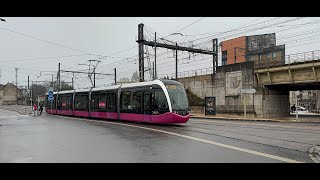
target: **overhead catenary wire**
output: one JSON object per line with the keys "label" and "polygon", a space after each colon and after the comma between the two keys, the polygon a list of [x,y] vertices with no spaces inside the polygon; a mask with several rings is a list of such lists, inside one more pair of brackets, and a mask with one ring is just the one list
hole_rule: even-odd
{"label": "overhead catenary wire", "polygon": [[[122,59],[119,61],[120,63],[115,62],[116,65],[120,65],[121,67],[124,66],[124,67],[127,65],[122,62],[126,62]],[[299,27],[300,26],[304,25],[302,24],[307,25],[311,25],[309,24],[303,23],[299,23]],[[284,26],[284,28],[289,26],[291,27],[297,27],[294,25],[288,25],[288,26]],[[171,64],[172,60],[167,60],[169,64],[170,62]],[[169,57],[169,53],[166,53],[164,56],[168,55]],[[162,61],[162,58],[159,58],[159,61]],[[133,69],[138,69],[135,67],[133,67]],[[109,65],[106,64],[102,64],[107,66]],[[127,68],[122,69],[125,71],[126,69]],[[194,64],[198,65],[196,63],[192,63]],[[210,60],[210,57],[207,59]],[[158,53],[157,56],[158,58]],[[182,59],[181,57],[180,60]],[[114,67],[109,67],[112,68]],[[256,29],[255,27],[254,29]],[[257,29],[259,29],[258,27]],[[252,28],[251,30],[253,30]],[[208,43],[210,43],[209,41]],[[304,44],[306,44],[305,42]],[[133,58],[132,60],[134,60]]]}
{"label": "overhead catenary wire", "polygon": [[[243,28],[245,28],[251,26],[251,27],[260,24],[267,22],[272,21],[283,18],[283,17],[278,17],[271,19],[261,22],[254,24],[249,25],[249,23],[246,23],[230,30],[225,31],[221,32],[212,33],[212,35],[204,37],[199,38],[184,42],[179,42],[181,43],[192,42],[204,39],[210,39],[216,36],[216,35],[220,35],[232,32],[237,31]],[[257,18],[256,20],[258,21],[258,20],[262,18]]]}
{"label": "overhead catenary wire", "polygon": [[74,55],[68,55],[62,56],[46,57],[33,58],[21,59],[13,59],[2,61],[0,61],[1,64],[1,62],[5,62],[20,61],[32,61],[36,60],[51,59],[63,58],[70,57],[85,56],[90,55],[88,54],[76,54]]}

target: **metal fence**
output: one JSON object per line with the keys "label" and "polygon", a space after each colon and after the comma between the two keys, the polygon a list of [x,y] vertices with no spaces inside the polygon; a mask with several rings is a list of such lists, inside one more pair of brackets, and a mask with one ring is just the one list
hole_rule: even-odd
{"label": "metal fence", "polygon": [[[178,72],[178,78],[192,77],[197,76],[211,74],[213,73],[213,69],[212,67],[210,68],[205,68],[193,70]],[[165,78],[174,79],[176,78],[176,74],[174,73],[170,73],[172,74],[159,74],[158,77],[161,78]]]}
{"label": "metal fence", "polygon": [[[277,57],[274,61],[268,61],[264,63],[255,62],[255,69],[272,67],[281,65],[290,64],[303,63],[316,60],[320,60],[320,50],[315,50],[317,51],[312,51],[299,53],[287,55],[285,57],[285,61],[276,60],[281,57]],[[213,69],[214,68],[210,67],[208,68],[198,69],[186,71],[178,72],[178,78],[192,77],[196,76],[212,74],[213,73]],[[159,78],[163,78],[176,79],[176,74],[174,73],[170,73],[172,74],[159,74],[158,76]]]}
{"label": "metal fence", "polygon": [[287,64],[300,63],[310,61],[316,60],[320,60],[320,50],[315,50],[317,51],[312,51],[299,53],[287,55],[285,57],[285,63]]}

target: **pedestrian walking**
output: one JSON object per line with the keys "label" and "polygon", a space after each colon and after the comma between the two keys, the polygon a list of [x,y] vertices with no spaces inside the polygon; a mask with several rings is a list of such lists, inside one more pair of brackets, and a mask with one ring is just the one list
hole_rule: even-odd
{"label": "pedestrian walking", "polygon": [[43,110],[43,105],[41,104],[39,109],[40,113],[40,116],[42,114]]}
{"label": "pedestrian walking", "polygon": [[295,103],[291,108],[292,113],[294,113],[296,110]]}
{"label": "pedestrian walking", "polygon": [[33,112],[34,116],[37,110],[37,106],[36,103],[34,103],[33,108]]}

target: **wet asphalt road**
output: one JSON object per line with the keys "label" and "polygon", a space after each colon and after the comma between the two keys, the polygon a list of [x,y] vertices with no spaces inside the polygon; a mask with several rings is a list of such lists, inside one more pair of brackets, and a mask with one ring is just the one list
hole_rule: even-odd
{"label": "wet asphalt road", "polygon": [[101,120],[103,121],[47,115],[38,116],[22,115],[16,112],[0,110],[0,162],[122,162],[137,163],[169,162],[238,163],[279,163],[288,162],[280,158],[298,161],[312,163],[307,152],[310,147],[320,144],[320,124],[310,123],[286,123],[264,122],[249,122],[214,120],[192,119],[185,124],[177,125],[155,125]]}

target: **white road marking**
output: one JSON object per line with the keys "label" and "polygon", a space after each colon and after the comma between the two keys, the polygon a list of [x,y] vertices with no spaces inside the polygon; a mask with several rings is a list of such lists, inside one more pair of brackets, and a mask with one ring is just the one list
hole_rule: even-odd
{"label": "white road marking", "polygon": [[0,118],[8,118],[17,117],[19,116],[0,116]]}
{"label": "white road marking", "polygon": [[290,126],[276,125],[266,124],[262,124],[246,123],[241,123],[227,122],[223,122],[216,120],[189,120],[189,122],[204,122],[213,123],[230,124],[239,125],[260,126],[275,127],[292,128],[300,129],[313,130],[311,129],[316,130],[320,129],[317,127],[310,127],[308,128],[304,127]]}
{"label": "white road marking", "polygon": [[222,147],[235,150],[242,152],[246,152],[247,153],[256,155],[273,159],[289,163],[305,163],[303,162],[294,160],[282,157],[260,152],[242,148],[237,147],[229,145],[216,142],[203,139],[185,135],[180,134],[167,131],[160,130],[158,129],[150,128],[139,126],[121,123],[111,122],[102,121],[92,120],[81,119],[68,117],[60,116],[61,117],[69,119],[85,121],[92,122],[105,123],[110,124],[114,124],[119,125],[132,127],[149,130],[163,133],[181,137],[198,141],[206,143],[211,144]]}

